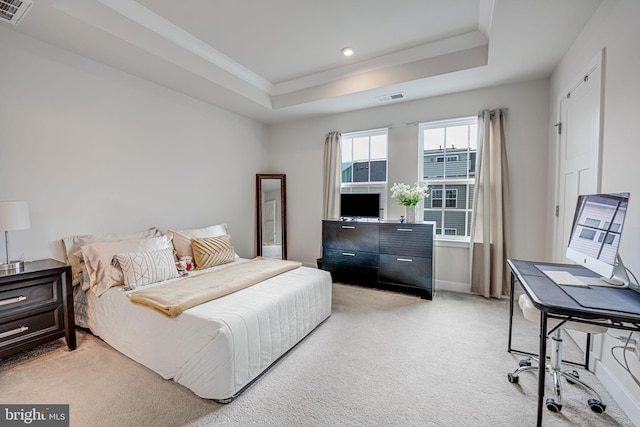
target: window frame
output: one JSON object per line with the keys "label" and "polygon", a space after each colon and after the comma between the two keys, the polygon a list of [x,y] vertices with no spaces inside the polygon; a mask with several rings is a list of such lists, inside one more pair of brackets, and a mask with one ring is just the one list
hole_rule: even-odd
{"label": "window frame", "polygon": [[[435,234],[435,240],[447,241],[470,242],[470,233],[471,221],[467,219],[473,214],[473,193],[475,186],[475,178],[476,168],[469,165],[467,168],[467,178],[458,177],[446,178],[446,161],[444,167],[443,178],[424,178],[424,130],[467,125],[468,126],[478,125],[478,120],[477,116],[466,116],[457,118],[431,121],[418,123],[418,182],[424,185],[429,185],[433,190],[433,185],[443,186],[439,189],[442,193],[442,203],[443,207],[431,207],[432,202],[426,203],[419,213],[419,219],[424,219],[424,214],[425,210],[439,210],[442,212],[441,223],[441,234]],[[444,227],[444,214],[447,209],[455,209],[459,212],[464,212],[465,218],[465,235],[445,235],[444,230],[452,229],[456,227]],[[456,199],[456,207],[446,207],[446,190],[455,190],[458,194],[458,188],[447,188],[448,185],[466,185],[466,208],[457,208],[457,196]],[[460,160],[459,154],[448,154],[445,150],[441,157],[448,161],[455,156]],[[477,161],[478,146],[475,150],[467,149],[467,158],[470,162],[472,152],[475,153],[474,159]]]}
{"label": "window frame", "polygon": [[[368,161],[370,166],[373,161],[383,160],[386,162],[385,173],[385,177],[384,181],[353,182],[353,171],[351,176],[352,182],[342,182],[342,175],[341,173],[340,193],[379,193],[381,201],[381,220],[386,219],[389,168],[389,127],[350,132],[343,132],[341,135],[340,145],[341,155],[343,152],[342,138],[346,137],[352,139],[364,137],[369,137],[369,146]],[[371,136],[386,135],[386,150],[384,158],[371,158]],[[354,165],[353,154],[353,144],[352,149],[351,164]],[[371,169],[369,169],[369,180],[371,177]]]}

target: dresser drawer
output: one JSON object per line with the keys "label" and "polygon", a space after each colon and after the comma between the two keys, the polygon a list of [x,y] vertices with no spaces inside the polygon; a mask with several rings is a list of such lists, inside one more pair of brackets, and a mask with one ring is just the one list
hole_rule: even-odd
{"label": "dresser drawer", "polygon": [[3,347],[8,346],[28,340],[36,339],[40,336],[58,332],[64,331],[63,309],[61,305],[54,309],[35,314],[26,315],[21,318],[13,318],[12,320],[0,323],[0,345]]}
{"label": "dresser drawer", "polygon": [[387,255],[380,254],[379,276],[380,282],[407,285],[422,288],[426,288],[430,289],[432,286],[432,259],[428,258]]}
{"label": "dresser drawer", "polygon": [[34,307],[51,303],[62,302],[59,295],[60,287],[60,275],[55,276],[48,276],[40,278],[18,282],[7,285],[0,286],[0,319],[10,312],[23,309],[27,310]]}
{"label": "dresser drawer", "polygon": [[379,233],[378,229],[379,225],[376,223],[369,224],[365,223],[345,222],[324,222],[323,227],[323,247],[331,249],[339,249],[347,251],[357,251],[377,253],[379,248]]}
{"label": "dresser drawer", "polygon": [[433,226],[431,223],[425,224],[418,223],[414,224],[381,224],[379,235],[380,254],[403,255],[418,257],[431,258],[433,250]]}
{"label": "dresser drawer", "polygon": [[323,269],[330,271],[346,268],[369,269],[373,269],[377,270],[378,266],[378,254],[374,253],[331,249],[324,249],[323,256]]}

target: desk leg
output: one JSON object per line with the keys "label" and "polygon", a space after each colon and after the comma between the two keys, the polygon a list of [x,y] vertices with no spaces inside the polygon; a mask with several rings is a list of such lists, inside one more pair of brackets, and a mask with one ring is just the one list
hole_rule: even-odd
{"label": "desk leg", "polygon": [[537,419],[537,426],[541,427],[542,423],[543,404],[544,396],[545,384],[546,366],[545,368],[546,360],[546,344],[547,318],[547,313],[544,311],[540,311],[540,331],[539,354],[538,381],[538,396]]}
{"label": "desk leg", "polygon": [[515,274],[511,271],[510,288],[510,294],[509,317],[509,324],[508,347],[508,352],[511,352],[512,348],[512,330],[513,316],[514,294]]}

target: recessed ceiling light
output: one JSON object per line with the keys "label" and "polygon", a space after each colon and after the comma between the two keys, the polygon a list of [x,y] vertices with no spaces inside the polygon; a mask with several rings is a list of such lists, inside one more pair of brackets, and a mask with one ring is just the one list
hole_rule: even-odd
{"label": "recessed ceiling light", "polygon": [[353,55],[355,51],[354,50],[354,49],[350,47],[346,47],[342,49],[341,52],[344,56],[349,57]]}

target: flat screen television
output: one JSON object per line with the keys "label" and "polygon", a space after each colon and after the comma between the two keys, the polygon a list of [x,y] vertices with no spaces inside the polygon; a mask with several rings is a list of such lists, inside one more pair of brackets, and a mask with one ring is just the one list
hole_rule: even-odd
{"label": "flat screen television", "polygon": [[626,193],[613,193],[609,194],[602,194],[580,195],[578,199],[572,229],[566,254],[567,258],[602,276],[605,282],[612,285],[629,285],[629,279],[618,252],[621,237],[630,194]]}
{"label": "flat screen television", "polygon": [[374,193],[360,193],[348,194],[341,194],[340,217],[359,218],[380,218],[380,194]]}

